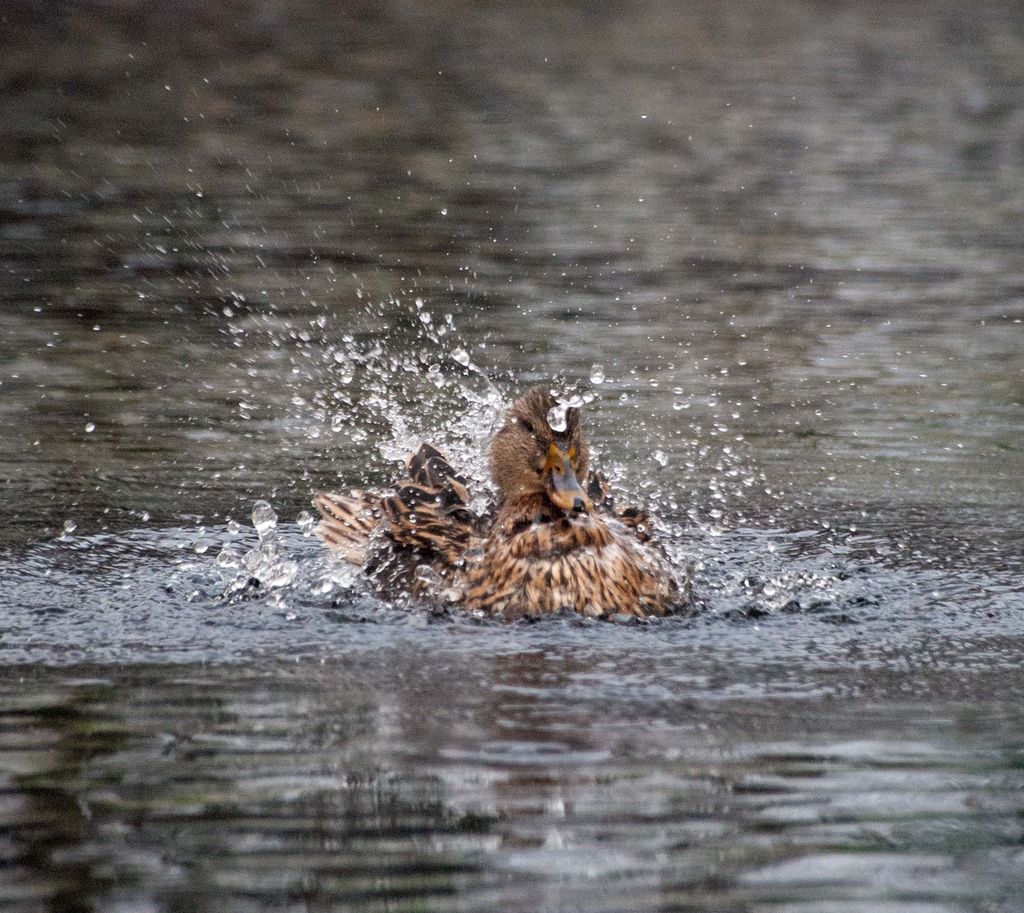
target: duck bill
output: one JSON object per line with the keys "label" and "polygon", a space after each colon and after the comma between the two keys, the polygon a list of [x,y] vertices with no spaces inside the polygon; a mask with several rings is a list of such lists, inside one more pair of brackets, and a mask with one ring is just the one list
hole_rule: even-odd
{"label": "duck bill", "polygon": [[569,512],[588,511],[592,509],[592,502],[577,480],[569,458],[554,445],[550,447],[545,476],[547,492],[550,501],[561,509]]}

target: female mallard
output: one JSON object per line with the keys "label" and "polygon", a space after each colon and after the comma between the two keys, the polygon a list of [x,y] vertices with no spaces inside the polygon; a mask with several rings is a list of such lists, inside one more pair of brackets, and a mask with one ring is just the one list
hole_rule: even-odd
{"label": "female mallard", "polygon": [[589,453],[576,407],[566,410],[564,431],[552,428],[548,415],[558,404],[546,387],[537,385],[513,404],[490,449],[490,470],[500,496],[496,512],[480,518],[470,510],[466,483],[435,448],[425,443],[408,461],[408,476],[387,494],[353,491],[348,495],[318,492],[313,501],[323,518],[316,531],[325,543],[352,563],[366,567],[381,585],[403,585],[416,595],[440,597],[471,611],[514,618],[553,613],[566,608],[591,617],[666,615],[680,598],[679,591],[651,537],[649,518],[636,509],[614,509],[601,476],[588,473]]}

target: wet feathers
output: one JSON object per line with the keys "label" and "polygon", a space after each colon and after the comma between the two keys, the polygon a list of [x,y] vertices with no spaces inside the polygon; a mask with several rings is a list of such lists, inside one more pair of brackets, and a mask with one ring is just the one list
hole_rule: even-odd
{"label": "wet feathers", "polygon": [[[602,478],[588,469],[589,455],[576,408],[568,410],[563,431],[552,430],[547,415],[556,402],[545,387],[535,387],[512,405],[491,449],[491,471],[501,497],[496,511],[480,518],[471,510],[468,483],[436,448],[426,443],[408,459],[406,476],[389,492],[318,493],[312,501],[323,517],[316,531],[326,544],[350,562],[365,567],[381,586],[401,585],[420,598],[440,600],[470,611],[513,618],[555,613],[567,609],[592,617],[665,615],[681,602],[681,592],[660,550],[653,544],[649,517],[635,508],[615,509]],[[577,506],[585,502],[587,508],[569,511],[558,508],[551,498],[579,482]],[[556,451],[565,463],[565,473],[555,470],[552,485],[551,456]]]}

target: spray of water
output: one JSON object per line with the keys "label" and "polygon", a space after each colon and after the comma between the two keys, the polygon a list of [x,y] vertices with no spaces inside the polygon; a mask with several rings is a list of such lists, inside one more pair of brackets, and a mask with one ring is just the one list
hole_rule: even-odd
{"label": "spray of water", "polygon": [[[276,353],[271,364],[241,363],[246,377],[239,385],[239,418],[252,422],[283,405],[286,414],[266,432],[319,449],[325,463],[341,466],[337,479],[310,478],[310,488],[385,486],[398,476],[407,456],[426,440],[441,448],[471,483],[475,510],[485,510],[494,498],[485,455],[510,399],[535,379],[511,379],[500,388],[491,378],[501,374],[458,329],[455,316],[420,297],[373,296],[359,291],[357,306],[337,313],[325,307],[311,320],[308,308],[294,316],[271,309],[232,309],[228,335],[244,350],[244,340],[259,332],[272,343],[253,348]],[[747,533],[751,500],[784,502],[783,495],[753,463],[741,437],[730,427],[745,406],[712,385],[704,392],[665,385],[671,409],[657,416],[646,413],[653,398],[636,396],[641,383],[657,388],[659,380],[639,378],[632,369],[617,379],[601,364],[592,364],[586,377],[550,377],[556,403],[547,417],[553,431],[565,429],[567,409],[595,405],[587,424],[603,417],[628,430],[619,436],[637,442],[632,453],[615,460],[602,454],[599,438],[591,440],[595,463],[608,478],[617,501],[641,506],[656,518],[656,532],[681,580],[698,579],[698,591],[714,592],[720,604],[756,606],[758,611],[783,611],[794,605],[795,593],[809,590],[828,599],[829,577],[813,580],[788,568],[771,535],[759,540],[755,574],[745,573],[728,554]],[[309,537],[314,519],[305,511],[296,521],[309,557],[325,570],[304,576],[301,558],[283,549],[269,502],[257,501],[252,518],[260,543],[242,555],[229,542],[218,559],[229,594],[268,593],[279,602],[299,582],[320,596],[350,590],[358,578],[350,567],[329,561]]]}

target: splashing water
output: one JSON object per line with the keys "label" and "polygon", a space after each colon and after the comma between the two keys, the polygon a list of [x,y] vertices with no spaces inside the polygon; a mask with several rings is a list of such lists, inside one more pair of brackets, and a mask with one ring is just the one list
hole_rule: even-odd
{"label": "splashing water", "polygon": [[[338,328],[332,315],[322,314],[300,326],[269,313],[250,315],[239,329],[244,336],[264,332],[292,366],[288,378],[292,408],[285,432],[296,433],[310,441],[319,441],[334,455],[372,441],[384,464],[359,459],[360,476],[351,482],[364,484],[367,471],[386,479],[396,471],[385,464],[400,464],[426,440],[441,448],[481,490],[489,486],[485,456],[487,439],[495,431],[507,402],[484,371],[472,362],[469,343],[460,338],[452,313],[437,314],[421,296],[409,303],[393,296],[380,301],[360,294],[362,319],[347,313],[343,330]],[[251,380],[260,374],[251,369],[243,391],[248,406],[257,395]],[[257,414],[251,407],[244,414]]]}
{"label": "splashing water", "polygon": [[565,432],[567,428],[567,418],[568,406],[559,401],[556,405],[549,409],[546,416],[548,424],[552,431],[559,433]]}
{"label": "splashing water", "polygon": [[[258,541],[257,546],[241,554],[231,542],[224,545],[217,554],[215,564],[220,573],[224,594],[230,596],[246,592],[268,592],[282,590],[290,586],[295,580],[299,571],[299,563],[292,558],[285,556],[278,532],[278,515],[266,500],[259,500],[254,503],[251,515]],[[240,531],[236,524],[234,530],[230,524],[224,528],[228,536],[235,537]],[[212,543],[204,539],[202,552],[206,552]],[[307,528],[312,529],[314,519],[307,513],[308,519]],[[284,605],[279,595],[274,597],[277,605]],[[299,526],[307,536],[307,530],[300,521]]]}
{"label": "splashing water", "polygon": [[296,518],[296,522],[303,535],[307,537],[311,535],[315,525],[315,519],[309,511],[302,510]]}
{"label": "splashing water", "polygon": [[578,409],[594,398],[592,396],[588,397],[575,392],[566,394],[556,389],[550,391],[557,403],[547,412],[547,422],[552,431],[559,433],[564,433],[568,425],[568,409]]}
{"label": "splashing water", "polygon": [[[481,513],[491,508],[496,495],[487,464],[488,443],[502,422],[508,401],[483,368],[475,364],[451,313],[439,313],[423,296],[408,300],[392,296],[379,299],[360,293],[361,316],[348,313],[343,327],[329,312],[299,324],[271,313],[249,314],[245,334],[264,332],[271,337],[275,351],[292,367],[285,374],[275,365],[274,382],[287,377],[287,396],[277,390],[276,402],[289,402],[292,412],[272,430],[275,438],[296,433],[322,449],[324,463],[340,465],[337,477],[298,480],[316,488],[386,487],[399,477],[407,457],[426,441],[441,449],[470,484],[471,508]],[[591,430],[606,415],[635,424],[629,436],[649,442],[653,469],[635,461],[623,462],[602,455],[600,436],[589,435],[594,462],[608,478],[618,503],[635,505],[677,521],[658,523],[658,533],[679,576],[687,579],[694,564],[695,531],[717,535],[729,525],[729,507],[757,475],[737,452],[714,446],[727,429],[717,421],[710,429],[696,421],[677,427],[659,424],[638,412],[644,401],[629,388],[620,390],[619,402],[586,415]],[[253,522],[262,545],[245,559],[232,581],[256,579],[265,587],[280,587],[294,576],[281,556],[276,514],[263,500],[254,507]],[[568,428],[568,410],[594,402],[596,392],[555,374],[554,405],[546,419],[557,434]],[[245,416],[267,416],[256,387],[248,382],[240,392]],[[336,581],[326,572],[312,585],[326,592],[352,585],[352,579]],[[709,462],[713,463],[713,476],[695,499],[689,476],[705,474]],[[605,366],[594,362],[587,375],[593,388],[607,384]],[[310,537],[315,520],[304,510],[295,521],[303,537]],[[535,379],[510,378],[509,396],[517,395]],[[669,476],[656,470],[668,465],[671,452],[674,472]],[[367,446],[378,457],[367,460]],[[250,379],[260,374],[250,367]]]}
{"label": "splashing water", "polygon": [[267,501],[259,500],[255,502],[251,515],[253,525],[261,541],[266,540],[269,535],[276,529],[278,517],[271,505]]}
{"label": "splashing water", "polygon": [[[245,334],[265,332],[290,370],[274,365],[273,382],[287,378],[287,395],[272,398],[290,404],[291,414],[267,428],[268,442],[277,447],[282,437],[297,434],[320,447],[324,466],[339,467],[335,476],[314,470],[296,480],[295,491],[305,499],[312,488],[386,487],[399,477],[406,458],[426,440],[440,448],[469,482],[473,510],[485,512],[496,498],[487,465],[489,441],[501,423],[509,401],[472,357],[451,313],[441,313],[423,298],[409,300],[360,294],[362,317],[348,313],[343,326],[328,312],[300,324],[272,313],[248,314]],[[806,584],[765,568],[759,577],[777,581],[756,592],[740,584],[744,573],[724,582],[715,576],[718,559],[712,558],[734,530],[765,522],[764,498],[785,507],[785,490],[770,487],[766,473],[753,465],[741,435],[731,434],[730,423],[739,417],[740,403],[710,388],[687,395],[676,382],[627,370],[607,404],[586,414],[593,464],[607,477],[617,504],[642,506],[655,517],[656,532],[677,575],[688,580],[695,574],[700,588],[728,602],[756,603],[767,611],[781,611]],[[223,559],[230,571],[229,591],[250,590],[252,580],[279,593],[296,582],[293,554],[285,555],[274,510],[264,501],[256,504],[252,518],[261,546],[240,558],[229,550]],[[295,584],[318,596],[352,588],[361,576],[348,567],[343,573],[317,550],[320,572]],[[566,430],[568,408],[580,408],[595,401],[596,390],[576,387],[556,373],[555,406],[547,417],[553,431]],[[261,405],[258,370],[250,366],[238,400],[249,421],[268,421],[270,409]],[[614,423],[613,441],[643,441],[648,457],[640,460],[603,452],[605,422]],[[659,398],[644,398],[642,385],[664,386],[667,399],[662,415],[675,416],[685,407],[685,419],[667,421],[646,412]],[[588,368],[591,387],[608,387],[606,368],[597,362]],[[300,536],[309,539],[315,519],[305,510],[295,519]],[[508,396],[518,395],[539,377],[509,378]]]}

